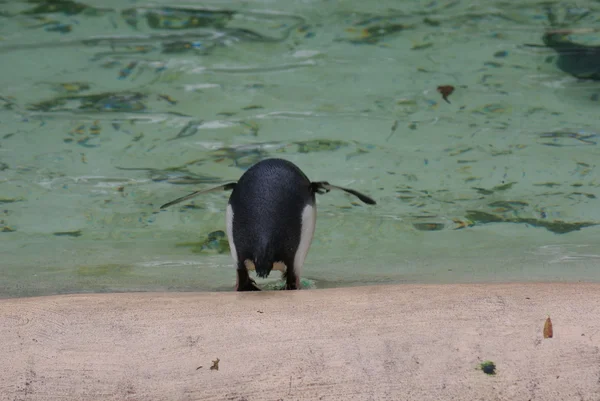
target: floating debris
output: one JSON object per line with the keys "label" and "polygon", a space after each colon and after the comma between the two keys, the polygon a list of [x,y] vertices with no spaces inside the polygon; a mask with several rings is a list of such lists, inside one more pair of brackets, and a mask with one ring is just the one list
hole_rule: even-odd
{"label": "floating debris", "polygon": [[259,144],[255,145],[230,147],[221,148],[211,152],[210,153],[211,158],[216,162],[227,160],[232,162],[233,166],[243,169],[246,169],[258,162],[270,156],[263,148],[264,144]]}
{"label": "floating debris", "polygon": [[411,50],[423,50],[432,47],[434,44],[431,42],[427,42],[423,43],[418,43],[412,45]]}
{"label": "floating debris", "polygon": [[273,37],[267,36],[251,30],[242,28],[237,28],[235,29],[225,29],[224,31],[226,35],[222,38],[219,43],[225,43],[230,40],[239,41],[255,42],[272,43],[280,42],[286,39],[289,35],[290,30],[288,28],[281,37]]}
{"label": "floating debris", "polygon": [[506,222],[508,220],[503,217],[495,215],[490,213],[479,211],[467,211],[466,216],[467,219],[476,223],[482,224],[502,222]]}
{"label": "floating debris", "polygon": [[492,190],[495,191],[505,191],[511,189],[516,182],[511,182],[503,184],[493,187]]}
{"label": "floating debris", "polygon": [[93,8],[87,5],[73,1],[67,0],[34,0],[28,2],[33,3],[39,3],[39,5],[29,10],[22,11],[21,14],[26,15],[31,15],[50,14],[61,13],[68,16],[71,16],[79,14],[86,10],[92,10]]}
{"label": "floating debris", "polygon": [[424,25],[425,24],[433,27],[437,27],[441,25],[441,22],[437,20],[435,20],[429,17],[425,17],[423,20]]}
{"label": "floating debris", "polygon": [[[590,139],[595,138],[599,135],[597,134],[585,134],[580,132],[560,131],[550,132],[539,134],[539,137],[543,139],[552,139],[552,142],[541,142],[543,145],[560,147],[571,146],[592,145],[596,145],[597,141]],[[569,143],[573,141],[565,141],[565,139],[573,139],[581,143]]]}
{"label": "floating debris", "polygon": [[163,94],[159,94],[158,97],[158,98],[166,101],[170,104],[172,105],[176,105],[178,103],[177,100],[173,99],[171,96]]}
{"label": "floating debris", "polygon": [[235,11],[198,8],[170,7],[158,7],[154,8],[144,7],[123,10],[121,14],[127,24],[138,29],[139,20],[144,17],[149,27],[153,29],[170,30],[176,30],[198,28],[222,28],[233,18],[236,13]]}
{"label": "floating debris", "polygon": [[[9,232],[15,232],[16,230],[6,224],[5,220],[0,220],[0,232],[4,232],[8,233]],[[4,210],[4,214],[7,215],[9,211],[5,210]]]}
{"label": "floating debris", "polygon": [[552,338],[553,336],[553,328],[551,320],[549,316],[548,317],[545,322],[543,330],[543,336],[545,339]]}
{"label": "floating debris", "polygon": [[78,230],[74,231],[56,232],[52,233],[54,234],[52,235],[59,236],[80,237],[82,235],[82,231],[81,230]]}
{"label": "floating debris", "polygon": [[85,137],[83,138],[78,140],[76,143],[81,146],[88,148],[93,148],[101,146],[88,143],[91,139],[90,137]]}
{"label": "floating debris", "polygon": [[190,122],[183,127],[175,137],[169,139],[169,140],[173,140],[190,137],[198,133],[198,126],[202,124],[202,121],[193,121],[195,122]]}
{"label": "floating debris", "polygon": [[347,142],[336,140],[328,140],[317,139],[313,140],[298,142],[293,142],[297,147],[297,153],[309,153],[323,151],[333,151],[348,146]]}
{"label": "floating debris", "polygon": [[588,198],[589,199],[595,199],[597,198],[596,195],[588,193],[576,192],[572,192],[572,193],[568,195],[570,197],[571,195],[584,196]]}
{"label": "floating debris", "polygon": [[[27,110],[45,112],[62,111],[75,109],[81,111],[119,112],[137,112],[147,109],[142,100],[146,99],[146,95],[136,92],[122,92],[118,93],[108,92],[99,94],[76,96],[64,96],[41,102],[29,105]],[[65,108],[68,105],[72,107]]]}
{"label": "floating debris", "polygon": [[205,183],[212,183],[221,182],[221,178],[191,173],[184,171],[166,171],[154,170],[151,174],[151,180],[155,182],[161,182],[165,181],[171,184],[180,185],[193,185]]}
{"label": "floating debris", "polygon": [[505,113],[510,112],[511,109],[509,105],[504,105],[496,103],[491,103],[493,104],[487,104],[476,109],[472,111],[472,113],[477,114],[482,114],[486,115],[495,114],[501,114]]}
{"label": "floating debris", "polygon": [[503,208],[509,210],[513,210],[516,208],[522,208],[529,205],[527,202],[517,201],[496,201],[489,204],[487,205],[490,207]]}
{"label": "floating debris", "polygon": [[253,136],[257,136],[260,128],[258,123],[254,121],[242,121],[241,124],[249,128],[249,135]]}
{"label": "floating debris", "polygon": [[220,360],[218,357],[217,359],[212,361],[212,367],[211,365],[210,370],[219,370],[219,364]]}
{"label": "floating debris", "polygon": [[133,71],[135,67],[136,67],[138,63],[137,61],[132,61],[134,62],[131,62],[125,67],[119,71],[119,75],[118,79],[124,79],[128,77]]}
{"label": "floating debris", "polygon": [[445,225],[442,223],[413,223],[413,227],[419,231],[440,231],[444,229]]}
{"label": "floating debris", "polygon": [[487,189],[478,187],[473,187],[471,188],[475,190],[479,193],[485,195],[491,195],[497,192],[505,191],[511,189],[516,182],[512,182],[504,184],[503,184],[496,186],[491,189]]}
{"label": "floating debris", "polygon": [[135,44],[133,45],[125,43],[111,43],[110,44],[111,51],[100,52],[95,54],[91,61],[99,60],[106,57],[112,58],[113,60],[108,61],[104,64],[100,65],[104,68],[111,68],[121,64],[120,62],[114,59],[114,58],[120,59],[125,57],[129,57],[134,55],[145,54],[157,49],[152,45],[147,45]]}
{"label": "floating debris", "polygon": [[0,204],[11,203],[13,203],[23,201],[23,199],[21,198],[1,198],[0,196]]}
{"label": "floating debris", "polygon": [[82,92],[90,89],[90,84],[85,82],[69,82],[65,83],[60,83],[53,86],[53,89],[60,92],[73,94]]}
{"label": "floating debris", "polygon": [[90,134],[95,135],[99,135],[101,132],[101,127],[98,120],[95,120],[92,125],[89,129]]}
{"label": "floating debris", "polygon": [[217,45],[208,39],[204,41],[180,41],[166,42],[162,43],[162,54],[178,54],[192,51],[196,54],[201,55],[206,55]]}
{"label": "floating debris", "polygon": [[449,156],[455,156],[463,154],[473,150],[475,148],[471,147],[465,147],[467,148],[457,149],[445,149],[445,151],[450,151]]}
{"label": "floating debris", "polygon": [[[0,95],[0,106],[4,109],[8,110],[12,110],[16,105],[16,100],[14,97],[10,96],[4,96]],[[6,138],[6,136],[3,137]]]}
{"label": "floating debris", "polygon": [[437,87],[437,91],[442,95],[443,101],[444,99],[447,103],[451,103],[448,99],[448,98],[454,91],[454,86],[450,85],[443,85]]}
{"label": "floating debris", "polygon": [[143,171],[147,171],[152,181],[157,182],[166,182],[177,185],[191,185],[207,183],[218,183],[222,182],[222,179],[217,177],[196,174],[189,171],[187,166],[192,164],[187,164],[189,165],[164,169],[142,168],[135,168],[115,167],[120,170]]}
{"label": "floating debris", "polygon": [[387,142],[393,135],[396,131],[398,127],[399,123],[398,119],[397,121],[396,119],[392,125],[391,130],[391,131],[389,135],[386,139]]}
{"label": "floating debris", "polygon": [[[364,155],[369,153],[370,149],[367,148],[371,147],[368,145],[367,146],[361,147],[357,147],[355,151],[351,152],[346,155],[346,160],[349,160],[357,156]],[[362,206],[359,204],[357,204],[357,206]]]}
{"label": "floating debris", "polygon": [[468,220],[453,219],[453,221],[457,226],[453,229],[457,230],[471,227],[475,224],[472,221]]}
{"label": "floating debris", "polygon": [[350,28],[346,29],[347,32],[352,33],[359,32],[359,37],[347,39],[337,39],[337,41],[343,41],[355,44],[377,44],[382,40],[387,37],[405,30],[413,28],[413,26],[392,22],[394,18],[375,17],[362,21],[356,22],[354,26],[363,26],[372,22],[381,22],[362,29]]}
{"label": "floating debris", "polygon": [[484,62],[484,66],[489,67],[498,68],[503,66],[503,64],[499,62],[493,61],[486,61],[488,62]]}
{"label": "floating debris", "polygon": [[264,109],[264,106],[258,105],[248,105],[250,106],[243,107],[242,110],[251,110],[260,109]]}
{"label": "floating debris", "polygon": [[68,24],[57,23],[55,24],[51,24],[45,27],[46,32],[56,32],[64,34],[69,33],[72,31],[72,25]]}

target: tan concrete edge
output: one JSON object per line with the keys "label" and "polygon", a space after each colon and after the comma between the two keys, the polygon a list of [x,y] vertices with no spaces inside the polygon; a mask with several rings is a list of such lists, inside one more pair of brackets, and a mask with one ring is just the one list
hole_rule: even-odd
{"label": "tan concrete edge", "polygon": [[[400,285],[288,292],[236,293],[152,293],[76,295],[0,300],[0,400],[232,400],[237,401],[316,400],[600,400],[600,284],[509,284],[505,285]],[[490,377],[477,367],[483,360],[493,360],[497,373]],[[544,339],[542,333],[548,313],[552,319],[554,338]],[[219,369],[209,369],[218,357]]]}

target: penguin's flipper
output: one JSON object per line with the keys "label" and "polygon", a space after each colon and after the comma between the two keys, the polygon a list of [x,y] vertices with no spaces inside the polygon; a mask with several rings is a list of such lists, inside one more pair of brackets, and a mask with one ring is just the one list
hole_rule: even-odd
{"label": "penguin's flipper", "polygon": [[174,200],[165,204],[160,207],[160,210],[176,204],[183,202],[199,195],[211,192],[232,190],[236,186],[237,182],[233,182],[202,190],[196,191],[192,193]]}
{"label": "penguin's flipper", "polygon": [[323,194],[328,192],[333,189],[344,191],[353,195],[360,199],[363,202],[367,204],[374,205],[376,204],[375,200],[355,190],[332,185],[325,181],[319,182],[311,182],[311,189],[316,193]]}

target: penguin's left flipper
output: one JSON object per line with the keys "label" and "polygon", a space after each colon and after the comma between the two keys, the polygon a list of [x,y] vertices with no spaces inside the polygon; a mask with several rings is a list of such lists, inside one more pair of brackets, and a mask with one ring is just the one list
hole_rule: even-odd
{"label": "penguin's left flipper", "polygon": [[237,182],[232,182],[226,184],[202,190],[196,191],[192,193],[174,200],[165,204],[160,207],[160,209],[164,209],[170,206],[183,202],[199,195],[211,192],[222,191],[232,190],[236,186]]}
{"label": "penguin's left flipper", "polygon": [[360,199],[363,202],[370,205],[374,205],[377,203],[373,199],[355,190],[332,185],[325,181],[319,182],[312,182],[311,185],[313,192],[320,194],[326,193],[333,189],[344,191],[353,195]]}

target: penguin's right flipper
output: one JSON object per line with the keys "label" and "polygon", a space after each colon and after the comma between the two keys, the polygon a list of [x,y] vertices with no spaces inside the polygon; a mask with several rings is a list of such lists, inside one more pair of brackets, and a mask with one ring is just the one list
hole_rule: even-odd
{"label": "penguin's right flipper", "polygon": [[321,194],[326,193],[333,189],[344,191],[353,195],[360,199],[363,202],[367,204],[374,205],[376,204],[375,200],[355,190],[332,185],[325,181],[319,182],[312,182],[311,185],[313,192]]}
{"label": "penguin's right flipper", "polygon": [[175,204],[183,202],[199,195],[211,192],[233,190],[237,183],[238,182],[232,182],[226,184],[202,190],[196,191],[192,193],[167,203],[161,206],[160,209],[164,209]]}

